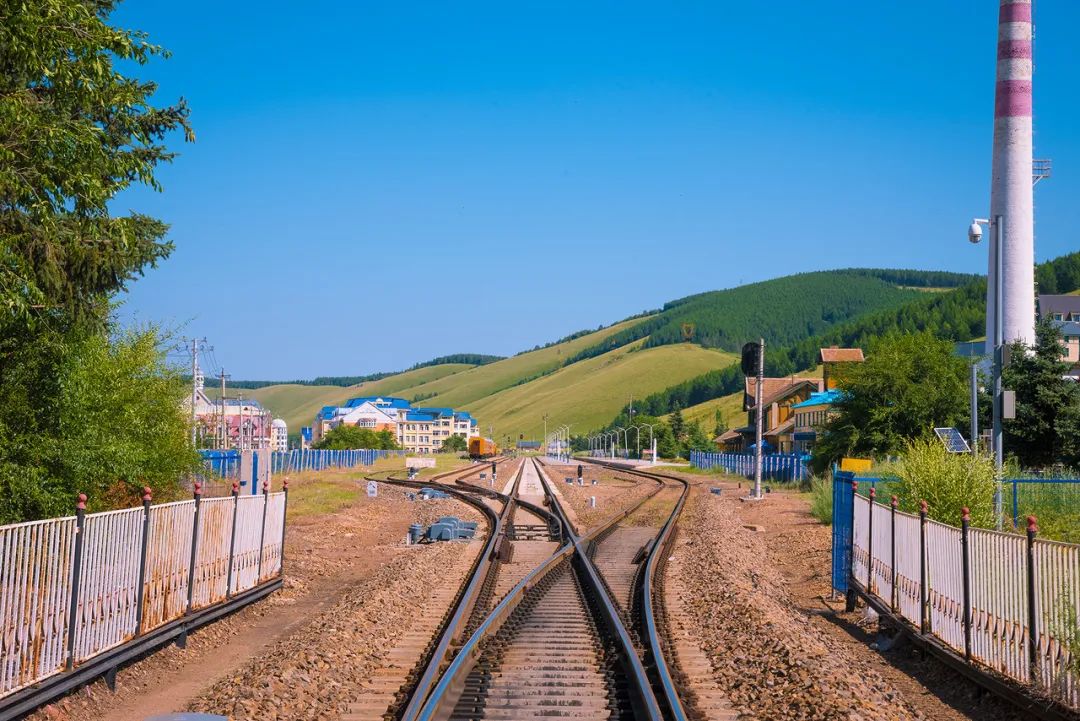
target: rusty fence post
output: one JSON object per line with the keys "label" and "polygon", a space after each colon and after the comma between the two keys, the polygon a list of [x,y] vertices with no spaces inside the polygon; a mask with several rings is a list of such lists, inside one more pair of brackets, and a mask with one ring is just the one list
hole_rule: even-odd
{"label": "rusty fence post", "polygon": [[281,541],[280,555],[279,574],[282,578],[284,576],[285,538],[287,523],[286,524],[287,516],[288,495],[289,480],[286,476],[283,481],[284,503],[283,502]]}
{"label": "rusty fence post", "polygon": [[896,513],[898,505],[898,499],[896,495],[892,495],[890,505],[891,527],[891,553],[890,558],[891,582],[890,609],[895,614],[897,610],[897,600],[898,596],[897,589],[898,573],[896,563],[896,536],[895,532],[896,524]]}
{"label": "rusty fence post", "polygon": [[926,531],[928,508],[928,503],[924,499],[920,504],[919,514],[920,518],[920,633],[925,634],[929,629],[927,609],[928,601],[926,555]]}
{"label": "rusty fence post", "polygon": [[1038,529],[1036,516],[1030,514],[1027,518],[1027,583],[1028,627],[1029,678],[1032,684],[1037,684],[1039,665],[1038,661],[1039,635],[1037,625],[1036,592],[1036,575],[1034,545]]}
{"label": "rusty fence post", "polygon": [[76,518],[75,541],[72,564],[71,585],[71,600],[69,608],[67,636],[67,653],[66,666],[69,671],[74,667],[75,657],[75,642],[76,622],[78,613],[79,589],[81,579],[83,548],[83,541],[85,521],[87,496],[79,493],[76,509]]}
{"label": "rusty fence post", "polygon": [[193,606],[193,598],[195,579],[195,570],[198,548],[198,541],[200,533],[200,520],[201,506],[202,484],[196,480],[194,487],[194,509],[193,526],[188,574],[187,595],[186,613],[190,613]]}
{"label": "rusty fence post", "polygon": [[139,571],[136,592],[136,603],[137,601],[135,636],[141,635],[144,613],[145,588],[149,533],[150,511],[152,495],[150,487],[143,487],[143,521]]}
{"label": "rusty fence post", "polygon": [[969,539],[970,511],[965,506],[962,510],[961,529],[962,575],[963,614],[962,619],[964,635],[964,644],[965,660],[971,662],[972,627],[971,608],[971,572]]}
{"label": "rusty fence post", "polygon": [[867,580],[866,589],[869,596],[873,591],[873,529],[874,507],[876,496],[876,488],[872,484],[869,493],[868,520],[868,546],[867,550],[868,558]]}
{"label": "rusty fence post", "polygon": [[232,592],[232,587],[236,531],[238,511],[239,487],[239,483],[234,481],[232,488],[232,493],[234,504],[232,518],[232,524],[227,575],[226,598],[231,598]]}
{"label": "rusty fence post", "polygon": [[267,513],[268,509],[269,481],[264,481],[262,487],[264,502],[260,535],[259,552],[258,551],[256,584],[260,583],[262,579],[262,571],[265,536]]}

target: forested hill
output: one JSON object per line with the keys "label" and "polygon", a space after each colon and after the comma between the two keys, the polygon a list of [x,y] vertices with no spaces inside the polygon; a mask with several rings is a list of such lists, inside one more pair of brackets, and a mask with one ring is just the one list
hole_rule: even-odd
{"label": "forested hill", "polygon": [[571,363],[607,352],[611,349],[644,338],[644,348],[686,342],[733,352],[749,340],[762,336],[769,346],[788,346],[826,331],[836,325],[867,313],[897,308],[927,295],[912,288],[953,288],[973,280],[975,276],[936,271],[866,269],[848,269],[805,273],[760,282],[725,290],[702,293],[669,302],[654,316],[606,339],[603,343],[584,349],[566,362]]}
{"label": "forested hill", "polygon": [[[775,345],[766,354],[767,374],[781,376],[813,368],[820,348],[834,345],[844,347],[868,347],[877,339],[890,333],[928,331],[941,338],[956,341],[968,341],[983,336],[985,326],[985,279],[977,278],[947,293],[921,294],[915,299],[894,307],[871,312],[833,326],[825,331],[786,345]],[[645,414],[660,415],[734,393],[742,388],[743,380],[740,368],[733,366],[708,372],[661,391],[635,403]],[[1080,290],[1080,251],[1039,265],[1036,274],[1040,291],[1056,293],[1068,293]],[[943,287],[935,281],[932,287]],[[916,283],[902,283],[912,287]]]}
{"label": "forested hill", "polygon": [[469,353],[459,353],[435,358],[428,361],[417,363],[404,371],[384,372],[353,376],[322,376],[307,380],[271,381],[247,380],[229,381],[230,387],[249,390],[284,384],[310,386],[332,386],[347,387],[384,379],[402,373],[432,366],[464,364],[474,366],[481,366],[503,359],[503,356]]}

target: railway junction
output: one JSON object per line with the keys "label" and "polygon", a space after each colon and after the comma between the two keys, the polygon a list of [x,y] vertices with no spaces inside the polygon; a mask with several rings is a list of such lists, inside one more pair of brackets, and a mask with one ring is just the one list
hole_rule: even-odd
{"label": "railway junction", "polygon": [[[709,719],[1037,719],[911,649],[879,652],[867,622],[827,597],[827,532],[819,533],[795,494],[778,493],[765,504],[741,504],[737,478],[723,483],[670,470],[592,461],[567,465],[531,456],[464,465],[449,472],[410,480],[403,473],[347,474],[338,482],[363,487],[373,479],[381,489],[376,499],[357,492],[354,503],[291,525],[283,591],[192,635],[187,649],[169,648],[125,666],[117,675],[115,692],[97,683],[38,710],[32,719],[140,720],[183,710],[234,719]],[[419,522],[432,527],[450,515],[476,530],[455,541],[408,543],[408,529]],[[431,500],[415,500],[421,487],[441,491]]]}

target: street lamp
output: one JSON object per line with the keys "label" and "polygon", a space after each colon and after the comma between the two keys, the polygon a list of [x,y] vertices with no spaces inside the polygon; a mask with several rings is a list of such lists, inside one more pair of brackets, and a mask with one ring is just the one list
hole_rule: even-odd
{"label": "street lamp", "polygon": [[991,250],[994,269],[994,310],[993,339],[988,339],[992,344],[992,383],[993,387],[992,410],[992,445],[995,467],[996,487],[994,500],[997,529],[1001,531],[1003,524],[1003,435],[1002,431],[1003,403],[1002,373],[1004,349],[1003,326],[1003,269],[1002,250],[1004,238],[1004,229],[1003,216],[996,215],[991,219],[974,218],[968,230],[968,238],[971,243],[978,244],[982,238],[982,225],[988,225],[993,234]]}

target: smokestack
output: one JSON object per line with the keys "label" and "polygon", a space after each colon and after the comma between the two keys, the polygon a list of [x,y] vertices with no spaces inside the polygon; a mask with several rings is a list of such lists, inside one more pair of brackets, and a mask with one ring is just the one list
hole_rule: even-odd
{"label": "smokestack", "polygon": [[[1032,163],[1033,159],[1032,94],[1033,65],[1032,42],[1032,0],[1000,0],[992,169],[991,216],[1003,215],[1004,240],[1002,252],[1003,284],[1003,336],[1006,343],[1019,339],[1030,345],[1034,343],[1035,302],[1034,297],[1033,196]],[[995,269],[991,252],[987,298],[987,340],[993,342],[995,303]]]}

